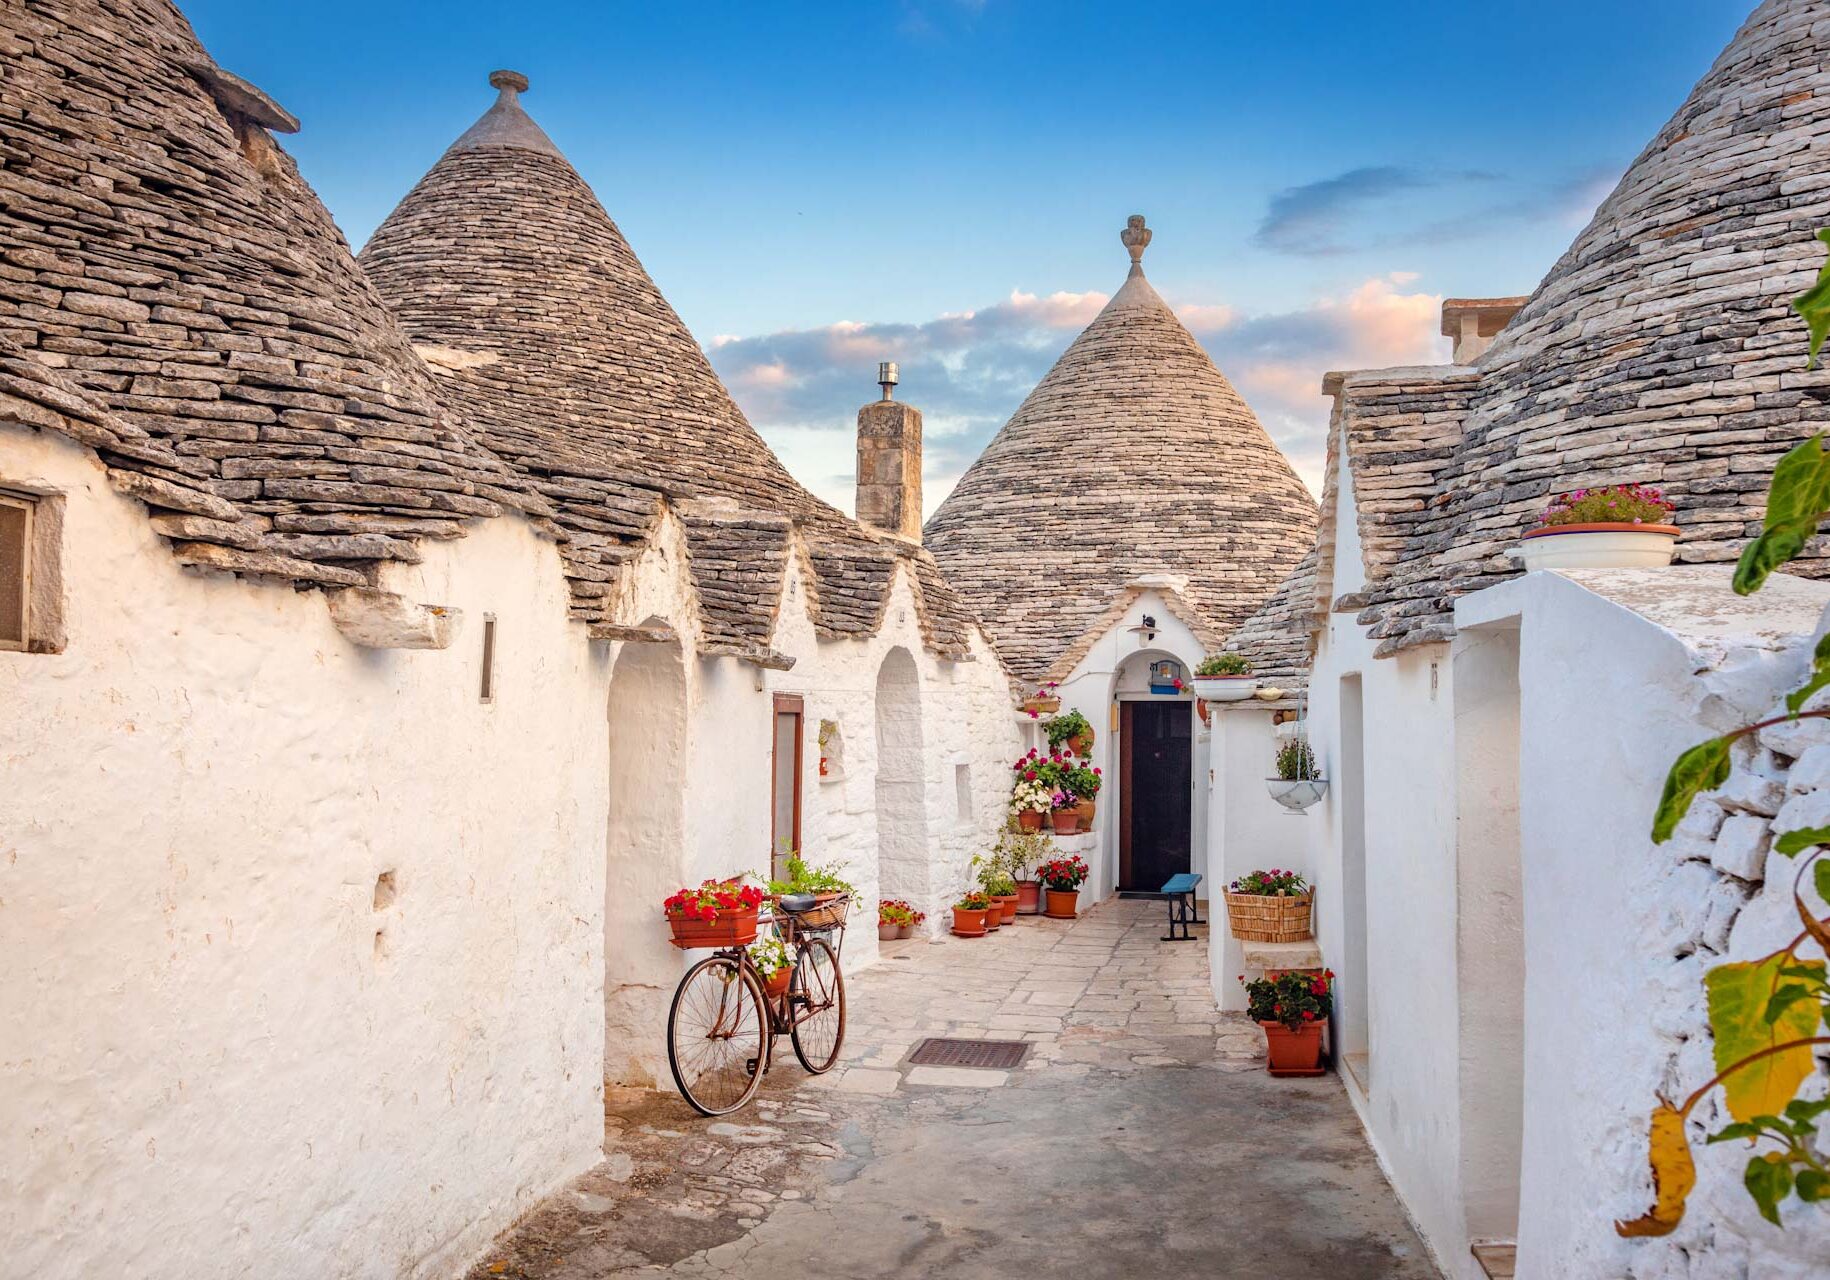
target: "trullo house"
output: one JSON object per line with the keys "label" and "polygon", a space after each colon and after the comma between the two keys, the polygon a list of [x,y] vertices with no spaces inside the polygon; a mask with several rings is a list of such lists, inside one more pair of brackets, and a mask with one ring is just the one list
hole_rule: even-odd
{"label": "trullo house", "polygon": [[[847,866],[869,908],[881,883],[934,909],[1003,814],[1008,758],[1018,749],[1007,675],[968,610],[915,539],[855,524],[796,485],[749,426],[595,197],[516,101],[524,79],[497,72],[498,103],[447,152],[374,240],[365,273],[275,137],[299,123],[258,89],[218,66],[163,0],[7,5],[0,99],[0,532],[9,570],[0,574],[0,863],[3,867],[0,1233],[14,1268],[37,1276],[453,1274],[531,1203],[601,1156],[603,1082],[654,1080],[665,997],[682,965],[658,921],[660,899],[680,884],[766,865],[782,842]],[[868,962],[875,939],[863,928],[848,953]]]}

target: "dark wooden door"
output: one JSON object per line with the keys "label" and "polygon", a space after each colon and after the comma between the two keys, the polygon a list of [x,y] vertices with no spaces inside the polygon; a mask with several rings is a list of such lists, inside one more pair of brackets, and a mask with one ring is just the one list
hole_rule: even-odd
{"label": "dark wooden door", "polygon": [[1121,704],[1121,814],[1120,889],[1157,890],[1172,876],[1192,870],[1192,710],[1188,701],[1160,702],[1128,702]]}

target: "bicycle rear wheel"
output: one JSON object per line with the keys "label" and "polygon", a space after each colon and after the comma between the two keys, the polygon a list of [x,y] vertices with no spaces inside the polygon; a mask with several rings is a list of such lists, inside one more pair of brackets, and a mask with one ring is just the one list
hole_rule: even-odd
{"label": "bicycle rear wheel", "polygon": [[714,955],[693,966],[682,979],[674,996],[668,1022],[668,1062],[681,1096],[700,1113],[710,1116],[726,1114],[745,1105],[757,1091],[768,1054],[769,1024],[763,992],[747,969],[730,956]]}
{"label": "bicycle rear wheel", "polygon": [[845,1032],[845,996],[843,978],[836,955],[824,938],[813,938],[804,943],[799,954],[792,1007],[794,1017],[791,1038],[795,1053],[804,1068],[812,1074],[823,1074],[837,1063]]}

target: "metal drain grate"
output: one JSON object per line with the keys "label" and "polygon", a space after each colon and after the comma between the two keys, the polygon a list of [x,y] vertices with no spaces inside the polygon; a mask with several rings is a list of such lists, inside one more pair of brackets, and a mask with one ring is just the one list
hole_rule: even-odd
{"label": "metal drain grate", "polygon": [[1011,1069],[1021,1064],[1030,1046],[1024,1042],[929,1038],[922,1041],[916,1048],[910,1060],[911,1064],[988,1069]]}

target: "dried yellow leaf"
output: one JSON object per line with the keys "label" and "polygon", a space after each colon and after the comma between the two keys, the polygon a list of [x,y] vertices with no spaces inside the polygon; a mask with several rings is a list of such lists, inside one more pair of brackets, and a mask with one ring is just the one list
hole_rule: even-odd
{"label": "dried yellow leaf", "polygon": [[1668,1103],[1662,1103],[1652,1111],[1650,1126],[1649,1159],[1654,1183],[1655,1203],[1647,1213],[1638,1219],[1615,1222],[1615,1229],[1622,1237],[1653,1237],[1667,1235],[1676,1228],[1683,1216],[1686,1200],[1696,1181],[1695,1167],[1684,1129],[1684,1116]]}

